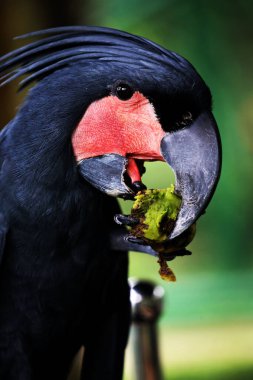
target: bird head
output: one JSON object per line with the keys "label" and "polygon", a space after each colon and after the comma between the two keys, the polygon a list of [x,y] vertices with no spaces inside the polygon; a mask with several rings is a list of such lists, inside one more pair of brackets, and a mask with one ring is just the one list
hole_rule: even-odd
{"label": "bird head", "polygon": [[[174,170],[176,179],[176,191],[182,198],[182,204],[176,224],[170,239],[179,235],[195,222],[204,211],[211,199],[219,179],[221,164],[221,151],[219,133],[211,109],[211,97],[209,89],[191,64],[184,58],[144,38],[107,28],[87,27],[66,27],[31,33],[25,37],[47,35],[3,57],[0,72],[8,71],[8,75],[2,78],[2,85],[20,76],[29,74],[20,84],[21,88],[36,80],[38,81],[36,103],[38,107],[39,98],[49,106],[48,111],[57,119],[61,119],[61,131],[71,144],[74,160],[79,173],[88,183],[108,195],[126,198],[133,198],[137,191],[143,188],[142,177],[145,161],[165,161]],[[10,70],[14,67],[19,67],[14,71]]]}

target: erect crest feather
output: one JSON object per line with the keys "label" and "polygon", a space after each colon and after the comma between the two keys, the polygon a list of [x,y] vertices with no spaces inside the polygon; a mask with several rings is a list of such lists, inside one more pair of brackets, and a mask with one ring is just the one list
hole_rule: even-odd
{"label": "erect crest feather", "polygon": [[64,67],[75,61],[82,60],[92,61],[94,60],[123,62],[137,66],[142,64],[156,68],[158,64],[183,71],[191,67],[188,61],[174,53],[163,48],[147,39],[113,29],[101,27],[81,26],[71,26],[43,30],[23,35],[17,38],[45,37],[19,48],[5,55],[0,58],[0,87],[25,74],[25,79],[21,80],[19,84],[19,89],[23,88],[33,81],[41,79],[57,69]]}

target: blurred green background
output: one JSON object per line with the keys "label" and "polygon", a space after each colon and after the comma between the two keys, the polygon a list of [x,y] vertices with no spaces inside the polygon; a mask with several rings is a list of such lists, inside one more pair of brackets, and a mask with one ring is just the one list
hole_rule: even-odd
{"label": "blurred green background", "polygon": [[[193,253],[192,257],[179,258],[171,262],[171,266],[178,278],[175,284],[165,283],[160,280],[155,259],[138,253],[130,253],[130,276],[152,279],[165,287],[165,306],[160,328],[162,360],[166,379],[253,379],[253,237],[252,220],[253,198],[252,154],[253,150],[253,26],[253,0],[230,1],[226,0],[158,0],[154,1],[140,0],[124,0],[56,1],[54,6],[48,2],[38,1],[37,5],[27,0],[14,2],[2,1],[0,47],[3,53],[15,45],[9,41],[12,36],[31,30],[65,24],[89,24],[113,27],[144,36],[186,57],[197,69],[210,87],[213,95],[214,113],[220,129],[223,146],[223,165],[221,179],[213,200],[205,215],[199,221],[197,235],[190,247]],[[166,187],[174,178],[162,164],[150,163],[144,181],[150,187]],[[1,125],[11,117],[15,105],[21,99],[14,96],[14,86],[0,91],[2,103]],[[131,364],[128,360],[126,368],[126,378],[130,380]],[[121,202],[126,213],[130,207],[129,202]]]}

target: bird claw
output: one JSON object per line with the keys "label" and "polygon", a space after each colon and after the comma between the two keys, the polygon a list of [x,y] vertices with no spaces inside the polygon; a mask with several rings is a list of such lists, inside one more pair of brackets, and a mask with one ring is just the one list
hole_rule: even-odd
{"label": "bird claw", "polygon": [[[132,227],[138,224],[139,223],[139,219],[134,217],[130,215],[117,214],[114,216],[114,220],[118,225],[123,226]],[[141,246],[145,246],[148,244],[143,241],[143,240],[132,235],[128,234],[129,235],[124,236],[124,241],[127,243]]]}
{"label": "bird claw", "polygon": [[142,239],[135,237],[131,235],[128,236],[124,239],[127,239],[125,240],[131,243],[142,245],[147,245]]}
{"label": "bird claw", "polygon": [[112,248],[118,250],[123,250],[143,252],[149,254],[153,256],[157,256],[158,252],[163,255],[164,259],[168,262],[178,256],[191,255],[191,252],[184,248],[193,240],[195,234],[196,224],[194,224],[191,226],[179,236],[171,240],[167,240],[162,242],[149,242],[145,241],[138,237],[131,235],[131,232],[124,228],[125,226],[132,227],[139,223],[139,220],[131,215],[116,214],[114,217],[115,222],[123,228],[119,228],[118,232],[114,231],[112,242]]}
{"label": "bird claw", "polygon": [[182,256],[188,256],[192,254],[192,252],[184,248],[178,250],[176,250],[169,253],[163,253],[163,257],[166,261],[170,261],[174,259],[175,257]]}
{"label": "bird claw", "polygon": [[138,219],[128,215],[118,214],[117,213],[114,217],[114,220],[117,224],[122,225],[130,226],[130,227],[138,224],[139,222],[139,220]]}

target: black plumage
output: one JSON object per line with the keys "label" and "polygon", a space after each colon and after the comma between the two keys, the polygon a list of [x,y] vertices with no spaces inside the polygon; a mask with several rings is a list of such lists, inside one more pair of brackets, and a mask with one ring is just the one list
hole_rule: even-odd
{"label": "black plumage", "polygon": [[84,59],[88,61],[98,60],[110,62],[110,61],[126,63],[135,67],[143,66],[156,68],[158,64],[164,65],[167,69],[184,72],[188,77],[192,73],[195,79],[199,76],[188,61],[177,54],[167,50],[156,44],[146,39],[113,29],[98,27],[60,27],[27,34],[18,38],[36,37],[46,35],[53,35],[15,50],[0,59],[1,66],[0,73],[11,69],[17,65],[22,65],[16,71],[9,73],[10,77],[6,80],[3,76],[2,85],[21,75],[33,73],[31,77],[26,78],[25,82],[21,82],[21,86],[26,86],[30,82],[34,80],[39,79],[46,74],[59,68],[63,67],[76,60]]}
{"label": "black plumage", "polygon": [[[46,37],[7,54],[0,59],[1,86],[18,77],[26,75],[20,83],[20,89],[35,81],[39,82],[29,92],[27,98],[15,117],[0,134],[0,260],[0,378],[6,380],[65,379],[74,355],[82,344],[86,347],[86,359],[83,371],[86,379],[121,379],[123,355],[129,329],[129,298],[127,280],[127,252],[111,251],[109,235],[114,228],[113,216],[119,212],[116,200],[96,190],[81,177],[74,157],[71,142],[72,133],[89,105],[94,101],[110,94],[112,82],[123,78],[152,101],[161,120],[165,126],[181,117],[184,112],[189,110],[196,114],[211,107],[210,93],[202,80],[187,60],[143,38],[110,29],[93,27],[67,27],[31,33],[23,37]],[[171,121],[167,120],[165,115],[169,108],[166,99],[170,99]]]}

